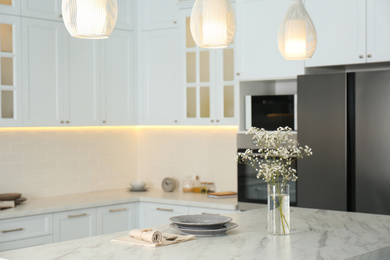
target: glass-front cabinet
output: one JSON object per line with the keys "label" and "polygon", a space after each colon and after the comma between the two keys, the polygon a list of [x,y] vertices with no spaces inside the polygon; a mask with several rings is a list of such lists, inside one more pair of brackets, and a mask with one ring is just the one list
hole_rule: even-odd
{"label": "glass-front cabinet", "polygon": [[0,20],[0,126],[21,126],[20,106],[21,88],[20,67],[21,69],[21,44],[20,40],[21,36],[20,17],[4,15],[0,15]]}
{"label": "glass-front cabinet", "polygon": [[180,11],[181,21],[180,20],[181,31],[181,60],[182,64],[181,79],[181,107],[183,122],[185,124],[210,125],[210,124],[229,125],[237,123],[237,112],[235,96],[237,89],[237,85],[235,81],[234,62],[234,43],[224,49],[207,49],[198,47],[195,42],[191,34],[190,25],[190,21],[191,9],[184,9]]}
{"label": "glass-front cabinet", "polygon": [[21,11],[20,4],[21,0],[0,0],[0,13],[6,14],[19,15],[20,15],[20,9]]}

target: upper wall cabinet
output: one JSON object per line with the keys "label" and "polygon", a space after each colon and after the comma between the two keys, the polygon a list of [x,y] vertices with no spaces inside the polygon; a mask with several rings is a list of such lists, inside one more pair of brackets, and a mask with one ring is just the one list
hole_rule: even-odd
{"label": "upper wall cabinet", "polygon": [[142,14],[142,29],[145,30],[149,30],[166,28],[177,27],[178,25],[178,0],[140,0],[139,3],[141,4]]}
{"label": "upper wall cabinet", "polygon": [[0,15],[0,20],[0,126],[20,126],[22,123],[22,114],[21,116],[22,104],[21,100],[22,94],[21,69],[22,65],[21,44],[21,22],[20,17],[4,15]]}
{"label": "upper wall cabinet", "polygon": [[116,26],[115,28],[119,29],[130,30],[134,30],[134,20],[135,8],[136,8],[135,4],[135,0],[117,0],[118,10],[118,14]]}
{"label": "upper wall cabinet", "polygon": [[58,21],[62,21],[62,0],[49,0],[51,1],[43,0],[21,0],[22,4],[21,9],[22,16],[29,17],[45,19]]}
{"label": "upper wall cabinet", "polygon": [[101,74],[101,120],[101,124],[106,125],[130,125],[135,123],[136,93],[134,82],[134,60],[135,62],[134,47],[135,42],[133,34],[135,33],[129,31],[116,29],[109,38],[102,41]]}
{"label": "upper wall cabinet", "polygon": [[20,4],[22,0],[0,0],[0,13],[6,14],[19,15],[20,15]]}
{"label": "upper wall cabinet", "polygon": [[306,0],[305,3],[307,9],[317,30],[318,40],[317,48],[311,60],[307,60],[305,64],[308,67],[356,64],[362,63],[390,61],[390,53],[387,48],[390,44],[390,31],[386,25],[390,23],[390,1],[384,0],[349,0],[343,1],[331,0],[326,2],[319,0]]}
{"label": "upper wall cabinet", "polygon": [[295,61],[285,60],[280,53],[278,47],[278,31],[284,17],[290,4],[290,0],[243,0],[237,2],[237,33],[235,37],[236,47],[236,68],[238,79],[242,81],[248,80],[294,78],[299,74],[304,74],[304,61]]}

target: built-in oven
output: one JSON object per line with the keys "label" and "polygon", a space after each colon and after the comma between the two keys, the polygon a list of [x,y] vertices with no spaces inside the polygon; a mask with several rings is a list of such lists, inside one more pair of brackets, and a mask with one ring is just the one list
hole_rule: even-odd
{"label": "built-in oven", "polygon": [[[267,183],[263,180],[257,178],[257,174],[254,168],[246,164],[238,163],[238,183],[238,206],[240,210],[247,210],[256,208],[265,207],[267,203]],[[246,149],[253,149],[254,155],[257,148],[252,142],[252,136],[244,134],[238,134],[237,140],[238,148],[238,152],[245,152]],[[297,206],[297,187],[298,181],[293,182],[289,180],[288,184],[290,185],[290,200],[291,206]],[[292,168],[297,169],[297,161],[293,161]],[[258,155],[260,159],[261,161],[261,155]]]}

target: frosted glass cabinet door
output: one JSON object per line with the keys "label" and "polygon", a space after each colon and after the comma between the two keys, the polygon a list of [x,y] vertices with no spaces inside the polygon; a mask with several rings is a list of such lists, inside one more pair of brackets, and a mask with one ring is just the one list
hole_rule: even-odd
{"label": "frosted glass cabinet door", "polygon": [[22,25],[23,71],[23,124],[26,126],[56,126],[64,124],[63,111],[63,48],[63,31],[65,28],[62,23],[28,18],[22,18]]}
{"label": "frosted glass cabinet door", "polygon": [[303,74],[304,70],[304,65],[303,61],[293,61],[285,60],[280,53],[278,47],[278,31],[284,17],[290,4],[291,0],[243,0],[237,2],[237,29],[235,38],[236,50],[236,63],[237,79],[242,80],[277,79],[280,78],[294,78],[299,74]]}
{"label": "frosted glass cabinet door", "polygon": [[311,59],[305,61],[305,66],[308,67],[335,65],[366,63],[366,33],[365,29],[366,23],[366,0],[329,0],[325,1],[319,0],[305,0],[305,6],[312,19],[317,31],[317,47]]}
{"label": "frosted glass cabinet door", "polygon": [[21,99],[22,95],[21,72],[22,63],[21,62],[22,58],[21,53],[21,22],[20,18],[15,16],[1,15],[0,18],[0,127],[9,126],[21,126],[22,122]]}
{"label": "frosted glass cabinet door", "polygon": [[62,0],[21,0],[22,4],[21,10],[22,16],[35,18],[50,19],[48,20],[62,21]]}
{"label": "frosted glass cabinet door", "polygon": [[103,48],[101,60],[101,85],[101,125],[130,125],[135,123],[135,113],[136,103],[134,79],[134,63],[135,59],[134,54],[134,39],[133,32],[115,29],[109,38],[102,41],[102,46]]}
{"label": "frosted glass cabinet door", "polygon": [[0,0],[0,13],[6,14],[19,15],[20,15],[20,4],[22,0]]}

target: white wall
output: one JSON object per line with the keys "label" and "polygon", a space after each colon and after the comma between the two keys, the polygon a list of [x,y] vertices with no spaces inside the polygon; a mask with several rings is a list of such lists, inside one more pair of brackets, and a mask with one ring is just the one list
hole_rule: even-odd
{"label": "white wall", "polygon": [[128,188],[130,182],[139,179],[146,181],[149,187],[160,188],[162,179],[167,176],[176,178],[180,182],[188,175],[199,175],[202,181],[214,181],[218,190],[236,190],[236,141],[237,127],[150,127],[135,126],[131,127],[85,127],[63,128],[0,128],[0,193],[19,192],[28,198],[45,197],[113,189]]}

